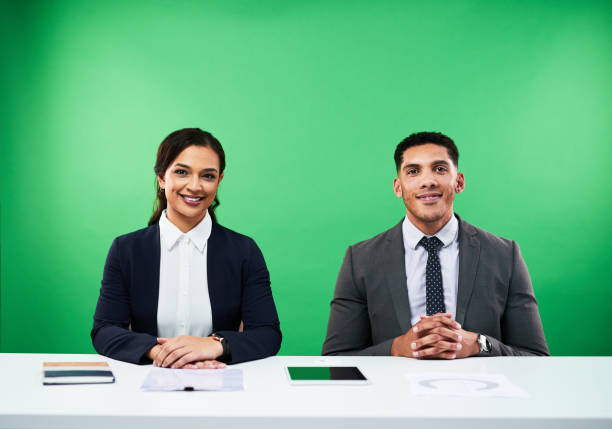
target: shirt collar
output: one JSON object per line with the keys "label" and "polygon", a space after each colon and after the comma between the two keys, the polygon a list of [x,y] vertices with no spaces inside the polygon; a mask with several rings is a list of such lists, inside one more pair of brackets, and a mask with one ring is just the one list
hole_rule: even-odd
{"label": "shirt collar", "polygon": [[159,222],[160,234],[164,243],[169,250],[183,237],[189,238],[201,253],[204,249],[212,229],[212,221],[210,216],[207,211],[206,215],[196,226],[186,233],[184,233],[170,221],[167,218],[165,209],[161,215]]}
{"label": "shirt collar", "polygon": [[[404,242],[404,246],[407,250],[409,247],[415,251],[419,242],[425,234],[412,224],[406,215],[402,227]],[[453,243],[457,238],[458,234],[458,219],[453,215],[443,228],[434,235],[443,242],[443,247],[446,247]]]}

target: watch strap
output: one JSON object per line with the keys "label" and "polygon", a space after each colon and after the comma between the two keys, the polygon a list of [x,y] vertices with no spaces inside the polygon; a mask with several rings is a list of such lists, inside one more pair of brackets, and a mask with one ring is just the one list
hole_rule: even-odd
{"label": "watch strap", "polygon": [[211,333],[211,337],[217,341],[219,341],[222,347],[222,352],[221,356],[217,357],[216,360],[226,363],[230,361],[231,359],[231,354],[228,341],[223,337],[216,333]]}

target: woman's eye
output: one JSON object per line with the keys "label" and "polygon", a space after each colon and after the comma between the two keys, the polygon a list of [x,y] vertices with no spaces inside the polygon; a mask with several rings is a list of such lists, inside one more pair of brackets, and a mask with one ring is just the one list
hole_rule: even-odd
{"label": "woman's eye", "polygon": [[182,175],[186,175],[187,173],[187,171],[183,169],[177,169],[176,171],[175,169],[175,174]]}
{"label": "woman's eye", "polygon": [[213,180],[215,179],[215,175],[211,174],[204,174],[202,177],[207,180]]}

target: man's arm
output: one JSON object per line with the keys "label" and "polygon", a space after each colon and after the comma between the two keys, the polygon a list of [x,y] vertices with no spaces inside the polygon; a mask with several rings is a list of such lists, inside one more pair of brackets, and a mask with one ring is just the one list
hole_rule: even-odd
{"label": "man's arm", "polygon": [[[475,332],[458,329],[455,331],[462,336],[462,350],[457,352],[456,358],[475,356],[548,356],[549,354],[531,282],[528,271],[517,244],[513,241],[512,269],[505,306],[500,322],[501,330],[501,340],[490,335],[485,331]],[[418,343],[419,347],[424,349],[424,357],[433,358],[446,358],[440,350],[435,350],[436,343],[425,345]],[[480,347],[477,342],[478,334],[485,334],[491,345],[491,350],[487,352],[480,352]]]}
{"label": "man's arm", "polygon": [[372,338],[367,301],[364,284],[358,284],[359,280],[355,278],[354,273],[352,247],[349,247],[345,255],[336,284],[333,299],[330,305],[330,313],[326,338],[322,350],[322,355],[373,355],[390,356],[393,339],[389,339],[378,344],[372,344]]}
{"label": "man's arm", "polygon": [[513,266],[505,309],[501,322],[502,336],[501,340],[487,336],[491,344],[491,353],[480,353],[479,356],[489,355],[494,356],[546,356],[550,355],[546,342],[535,296],[527,268],[516,242],[512,242],[513,248]]}

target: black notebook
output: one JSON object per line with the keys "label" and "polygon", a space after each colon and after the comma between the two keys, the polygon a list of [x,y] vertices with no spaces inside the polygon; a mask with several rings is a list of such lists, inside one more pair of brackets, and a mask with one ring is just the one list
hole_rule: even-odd
{"label": "black notebook", "polygon": [[73,384],[87,384],[110,383],[114,383],[115,378],[109,366],[106,362],[43,362],[43,385]]}

